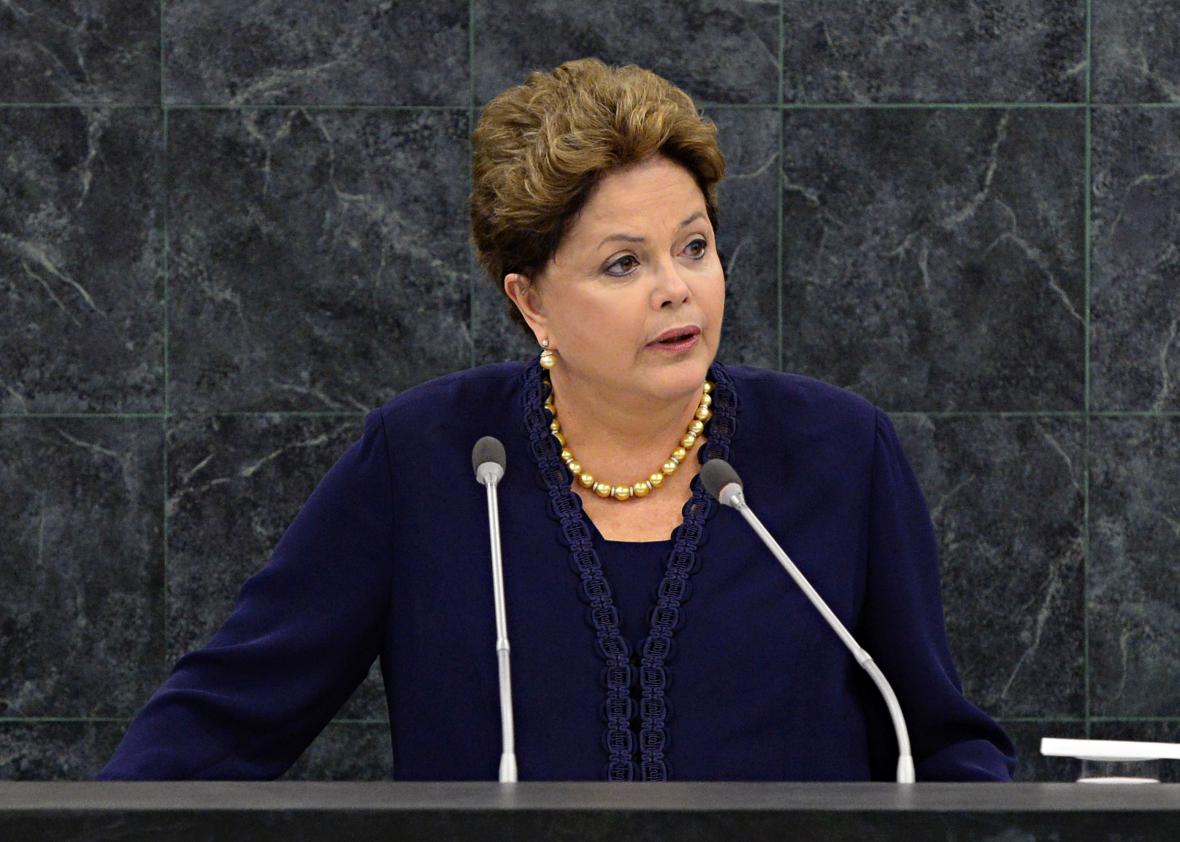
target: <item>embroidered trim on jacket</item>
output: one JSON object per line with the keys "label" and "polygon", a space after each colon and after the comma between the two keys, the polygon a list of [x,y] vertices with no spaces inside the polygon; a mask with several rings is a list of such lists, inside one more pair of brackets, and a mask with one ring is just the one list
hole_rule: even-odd
{"label": "embroidered trim on jacket", "polygon": [[[581,499],[570,489],[574,477],[560,459],[560,450],[550,430],[550,416],[543,406],[547,390],[539,363],[535,360],[524,369],[523,415],[540,481],[549,493],[548,512],[559,524],[559,541],[570,549],[569,564],[579,578],[579,599],[588,606],[586,620],[596,633],[595,645],[605,664],[601,675],[607,694],[601,711],[607,727],[602,741],[609,758],[603,774],[607,781],[666,781],[672,777],[667,752],[670,740],[666,728],[671,709],[666,696],[669,674],[665,665],[672,655],[674,634],[681,617],[680,610],[691,594],[691,575],[700,566],[697,551],[704,543],[704,527],[719,505],[704,489],[698,474],[691,483],[693,494],[682,509],[683,523],[672,533],[673,542],[652,614],[650,631],[642,646],[638,675],[641,691],[638,771],[633,759],[635,741],[630,722],[635,712],[630,690],[634,676],[629,645],[619,629],[619,616],[582,512]],[[714,361],[707,378],[714,382],[712,414],[701,434],[707,439],[698,452],[699,463],[712,458],[730,459],[731,440],[736,432],[737,398],[732,379],[721,364]]]}

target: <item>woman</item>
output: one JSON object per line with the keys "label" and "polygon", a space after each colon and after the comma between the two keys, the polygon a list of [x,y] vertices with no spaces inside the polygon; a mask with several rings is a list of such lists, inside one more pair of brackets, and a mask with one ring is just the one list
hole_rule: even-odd
{"label": "woman", "polygon": [[1013,747],[997,724],[965,700],[945,640],[934,538],[924,500],[888,416],[860,396],[802,376],[718,363],[725,276],[717,251],[717,185],[725,171],[714,128],[680,89],[638,67],[610,68],[590,58],[533,74],[486,105],[473,137],[472,233],[480,263],[509,299],[513,314],[545,350],[537,360],[489,365],[432,380],[397,396],[365,418],[364,433],[321,481],[263,569],[244,583],[232,616],[203,648],[185,655],[138,715],[100,778],[275,778],[296,760],[380,658],[389,706],[394,778],[409,780],[495,779],[502,746],[485,489],[471,477],[471,447],[485,434],[501,439],[508,455],[499,501],[519,780],[892,780],[897,747],[883,702],[842,644],[739,516],[707,496],[697,475],[702,461],[725,457],[744,478],[747,498],[810,581],[890,679],[907,717],[918,780],[1007,780],[1015,767]]}

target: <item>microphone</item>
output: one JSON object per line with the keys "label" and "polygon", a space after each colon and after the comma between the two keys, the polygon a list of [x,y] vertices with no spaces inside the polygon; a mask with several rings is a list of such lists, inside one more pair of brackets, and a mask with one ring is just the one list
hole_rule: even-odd
{"label": "microphone", "polygon": [[888,682],[868,653],[860,647],[838,618],[796,567],[778,543],[749,508],[746,503],[740,478],[731,465],[722,459],[714,458],[705,462],[700,471],[701,481],[708,492],[724,505],[737,509],[766,545],[849,650],[857,662],[870,676],[885,700],[895,729],[899,752],[897,775],[897,783],[915,783],[915,775],[908,734],[903,715],[897,698]]}
{"label": "microphone", "polygon": [[509,644],[507,632],[498,508],[497,485],[506,471],[506,455],[504,445],[494,437],[486,436],[477,441],[472,452],[472,464],[477,481],[486,487],[490,535],[497,640],[496,645],[498,660],[503,749],[499,769],[499,782],[517,782],[517,767],[514,749],[514,732],[509,655]]}

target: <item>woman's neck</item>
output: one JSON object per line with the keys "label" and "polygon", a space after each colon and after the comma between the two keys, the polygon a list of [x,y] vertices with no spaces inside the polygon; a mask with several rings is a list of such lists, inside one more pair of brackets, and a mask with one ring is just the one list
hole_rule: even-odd
{"label": "woman's neck", "polygon": [[585,470],[606,481],[615,483],[636,481],[659,469],[680,442],[699,405],[702,390],[699,386],[694,392],[677,401],[655,401],[634,395],[619,395],[604,391],[600,385],[582,383],[558,367],[549,371],[557,417],[569,448]]}

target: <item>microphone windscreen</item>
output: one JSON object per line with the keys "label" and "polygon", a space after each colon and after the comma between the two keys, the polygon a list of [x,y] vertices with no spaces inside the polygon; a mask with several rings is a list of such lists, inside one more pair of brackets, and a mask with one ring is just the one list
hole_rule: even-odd
{"label": "microphone windscreen", "polygon": [[712,458],[705,462],[700,471],[701,481],[708,493],[718,499],[722,488],[731,483],[737,483],[740,487],[741,481],[735,469],[725,460],[718,458]]}
{"label": "microphone windscreen", "polygon": [[502,471],[506,471],[506,453],[503,444],[496,438],[492,436],[485,436],[477,441],[472,452],[472,466],[477,475],[479,466],[484,463],[491,462],[498,464]]}

